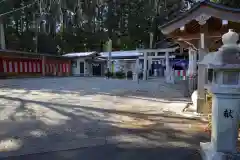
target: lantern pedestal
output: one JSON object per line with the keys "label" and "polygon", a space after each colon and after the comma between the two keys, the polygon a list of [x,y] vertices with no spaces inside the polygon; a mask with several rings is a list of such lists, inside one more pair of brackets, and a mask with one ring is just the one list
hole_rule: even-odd
{"label": "lantern pedestal", "polygon": [[210,89],[213,94],[212,115],[212,125],[211,138],[211,142],[207,143],[200,143],[200,144],[202,151],[203,159],[208,160],[226,160],[227,157],[234,157],[235,159],[237,151],[236,145],[237,147],[238,129],[238,118],[240,97],[240,93],[238,89],[226,87],[213,87]]}

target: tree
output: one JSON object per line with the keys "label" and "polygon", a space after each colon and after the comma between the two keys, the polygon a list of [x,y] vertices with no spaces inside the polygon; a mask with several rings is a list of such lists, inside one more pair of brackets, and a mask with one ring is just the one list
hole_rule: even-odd
{"label": "tree", "polygon": [[[46,52],[54,54],[61,54],[69,52],[79,51],[94,50],[101,51],[105,42],[106,42],[109,37],[113,40],[113,48],[118,49],[134,49],[141,43],[148,47],[149,42],[149,33],[154,32],[156,42],[162,37],[157,27],[177,15],[184,6],[181,0],[116,0],[109,1],[107,0],[26,0],[7,0],[0,4],[0,13],[7,13],[15,8],[19,10],[1,16],[1,21],[3,22],[6,36],[7,47],[11,49],[30,51]],[[23,6],[27,6],[22,9]]]}
{"label": "tree", "polygon": [[[5,39],[6,39],[7,45],[14,49],[17,48],[23,48],[21,47],[25,45],[20,43],[26,42],[26,37],[28,37],[32,34],[28,34],[28,36],[27,35],[23,33],[30,29],[30,24],[31,23],[26,23],[26,19],[27,21],[28,22],[31,18],[28,13],[33,11],[33,10],[29,10],[31,6],[33,9],[36,1],[28,0],[15,1],[13,0],[7,0],[5,1],[1,1],[0,10],[0,15],[1,23],[3,24],[4,28],[3,27],[5,34],[6,32],[5,37],[1,37]],[[20,41],[22,37],[25,41]]]}
{"label": "tree", "polygon": [[238,0],[210,0],[213,2],[221,4],[234,8],[240,8],[240,1]]}

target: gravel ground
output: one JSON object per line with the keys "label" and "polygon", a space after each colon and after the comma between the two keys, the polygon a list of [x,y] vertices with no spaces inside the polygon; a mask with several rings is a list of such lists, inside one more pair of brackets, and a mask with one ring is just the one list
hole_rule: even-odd
{"label": "gravel ground", "polygon": [[[152,81],[136,83],[136,82],[124,80],[106,80],[102,78],[81,78],[76,77],[72,78],[20,79],[0,80],[0,125],[1,129],[0,134],[0,157],[34,153],[34,155],[22,156],[15,158],[9,158],[18,160],[25,159],[79,159],[81,156],[88,160],[103,159],[150,159],[159,158],[164,160],[171,159],[186,159],[187,156],[196,156],[200,141],[206,140],[206,136],[200,133],[200,127],[202,123],[198,121],[181,117],[178,115],[186,105],[187,101],[182,95],[181,91],[167,85],[161,79]],[[35,153],[54,151],[50,153],[40,154]],[[74,149],[82,147],[86,149]],[[69,150],[59,152],[58,150]]]}
{"label": "gravel ground", "polygon": [[7,158],[1,160],[44,160],[48,159],[57,160],[80,160],[78,159],[85,160],[99,160],[101,159],[108,160],[150,160],[148,159],[154,160],[201,160],[201,158],[199,152],[193,149],[181,148],[180,147],[176,148],[168,148],[164,147],[164,148],[159,147],[155,148],[126,148],[120,147],[113,145],[102,145],[104,146],[99,146],[88,148],[84,148],[75,150],[58,152],[44,153],[25,156],[13,157],[11,159]]}

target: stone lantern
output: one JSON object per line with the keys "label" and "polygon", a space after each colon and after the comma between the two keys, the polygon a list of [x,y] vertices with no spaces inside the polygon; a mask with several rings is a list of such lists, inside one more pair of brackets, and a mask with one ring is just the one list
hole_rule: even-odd
{"label": "stone lantern", "polygon": [[240,46],[236,45],[239,38],[239,35],[231,30],[229,32],[223,35],[222,38],[223,45],[217,52],[211,53],[205,56],[202,62],[198,63],[205,65],[209,69],[213,69],[213,79],[212,84],[208,85],[208,90],[213,94],[212,105],[212,123],[211,142],[207,143],[201,143],[202,153],[203,159],[212,160],[224,160],[236,156],[237,149],[236,149],[238,134],[239,117],[238,117],[240,106]]}

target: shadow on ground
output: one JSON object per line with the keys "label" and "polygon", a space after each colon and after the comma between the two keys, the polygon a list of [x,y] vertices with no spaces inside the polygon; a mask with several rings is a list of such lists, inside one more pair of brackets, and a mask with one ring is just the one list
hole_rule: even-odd
{"label": "shadow on ground", "polygon": [[[11,87],[12,92],[7,95],[1,95],[0,100],[5,105],[5,109],[0,107],[0,117],[6,117],[1,119],[0,124],[1,129],[0,134],[0,157],[15,156],[19,157],[14,157],[2,158],[6,160],[45,159],[62,160],[69,159],[73,160],[77,159],[96,160],[100,159],[111,160],[115,159],[118,160],[122,159],[127,160],[137,159],[144,160],[151,159],[172,160],[199,159],[198,150],[200,141],[207,141],[208,137],[203,133],[199,127],[203,123],[196,119],[185,118],[172,113],[145,113],[97,107],[74,104],[57,103],[54,101],[47,101],[31,100],[22,98],[33,90],[37,90],[37,88],[25,88],[26,92],[22,92],[18,97],[12,97],[13,91],[22,87]],[[45,90],[44,92],[65,95],[67,90],[53,91],[49,91]],[[83,95],[96,94],[96,92],[88,92]],[[109,92],[105,94],[117,95],[115,93]],[[101,92],[97,92],[97,94],[104,94]],[[129,96],[124,93],[122,96]],[[11,110],[6,109],[11,106]],[[24,156],[17,155],[28,154]]]}
{"label": "shadow on ground", "polygon": [[[115,145],[101,145],[103,146],[98,146],[89,148],[85,148],[72,150],[58,152],[44,153],[25,156],[13,157],[12,156],[11,160],[33,160],[31,159],[38,160],[50,159],[55,160],[76,160],[80,159],[85,160],[97,160],[101,159],[108,160],[133,160],[131,159],[146,160],[150,159],[153,160],[187,160],[185,159],[194,160],[201,160],[201,158],[199,152],[194,149],[189,148],[185,148],[177,147],[179,148],[165,147],[147,148],[141,147],[137,147],[127,148],[119,147]],[[9,160],[7,159],[1,159],[4,160]]]}
{"label": "shadow on ground", "polygon": [[[198,133],[199,131],[185,126],[196,123],[197,120],[182,118],[176,116],[133,113],[113,110],[107,110],[82,106],[64,105],[49,103],[45,103],[34,101],[27,101],[15,98],[1,97],[1,99],[7,99],[21,102],[19,107],[11,117],[13,124],[10,122],[0,122],[1,129],[6,133],[1,133],[1,140],[12,140],[5,143],[9,145],[9,150],[2,150],[2,155],[24,154],[33,152],[37,153],[39,150],[44,152],[54,150],[66,150],[68,147],[73,149],[78,147],[99,146],[77,151],[69,151],[65,156],[64,152],[56,152],[49,154],[42,154],[43,157],[49,156],[55,159],[72,159],[67,156],[74,157],[78,157],[85,156],[86,158],[95,159],[100,156],[105,159],[110,159],[122,157],[128,159],[136,158],[145,159],[157,156],[155,158],[164,157],[160,159],[169,159],[169,157],[176,157],[171,159],[184,159],[188,156],[193,156],[197,151],[199,144],[199,140],[204,141],[207,139],[205,135]],[[48,121],[54,121],[54,117],[41,117],[40,119],[32,117],[30,121],[25,119],[20,122],[16,122],[14,117],[19,113],[26,112],[31,112],[31,110],[25,109],[23,105],[27,103],[34,103],[47,108],[66,118],[62,121],[58,119],[58,122],[53,122],[47,125]],[[74,109],[73,114],[67,111],[69,108]],[[126,122],[121,122],[128,118],[133,119]],[[115,120],[121,116],[123,120]],[[16,151],[11,153],[11,147]],[[35,160],[37,155],[32,155],[34,158]],[[53,107],[54,105],[59,106],[59,108]],[[81,144],[82,142],[87,144]],[[111,152],[111,154],[106,153]]]}
{"label": "shadow on ground", "polygon": [[[184,97],[184,84],[166,84],[161,78],[159,82],[155,80],[152,82],[141,81],[139,84],[133,81],[123,80],[106,80],[102,78],[98,78],[92,79],[88,78],[84,79],[92,86],[89,86],[87,90],[83,83],[83,86],[75,86],[70,83],[66,84],[66,80],[78,82],[79,79],[80,78],[76,78],[70,77],[72,78],[68,78],[58,79],[55,83],[54,81],[49,84],[44,84],[46,79],[42,79],[42,83],[40,86],[39,83],[40,83],[38,79],[30,79],[33,84],[28,86],[28,83],[22,82],[15,82],[4,85],[2,88],[15,89],[23,89],[27,91],[30,90],[40,90],[43,92],[62,94],[71,92],[75,92],[77,93],[81,92],[81,95],[86,95],[103,94],[107,95],[131,98],[142,99],[146,99],[154,101],[169,102],[169,101],[174,102],[188,102],[190,101],[189,97]],[[104,88],[110,88],[102,90],[103,86],[107,86]],[[104,84],[94,83],[95,81],[99,82]],[[167,91],[171,90],[171,93],[167,92]],[[60,83],[61,87],[58,87]],[[79,82],[81,85],[81,80]]]}

